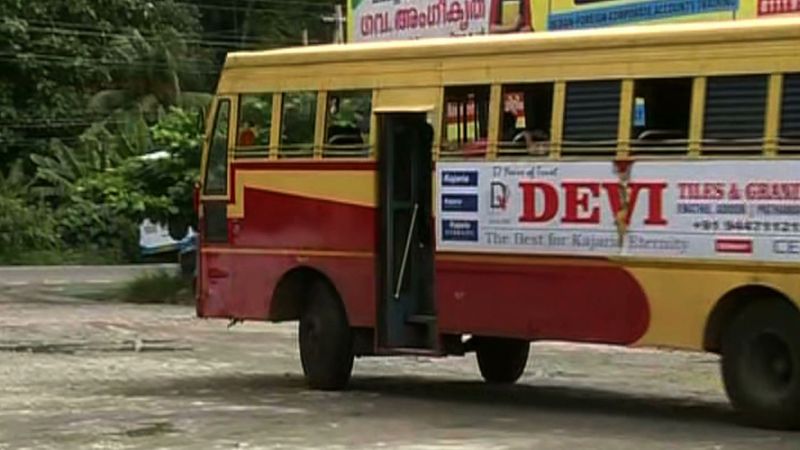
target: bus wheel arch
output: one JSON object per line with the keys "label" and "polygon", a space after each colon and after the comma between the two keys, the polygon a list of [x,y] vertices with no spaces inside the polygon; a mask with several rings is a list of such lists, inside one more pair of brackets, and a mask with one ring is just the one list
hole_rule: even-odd
{"label": "bus wheel arch", "polygon": [[724,334],[727,326],[729,326],[737,315],[749,305],[755,302],[764,301],[785,302],[791,305],[795,306],[787,295],[773,287],[761,284],[751,284],[737,287],[724,295],[717,301],[706,322],[703,340],[703,349],[713,353],[720,353]]}
{"label": "bus wheel arch", "polygon": [[[341,301],[341,296],[330,278],[323,272],[316,268],[308,266],[299,266],[293,268],[282,275],[274,289],[267,319],[273,322],[283,322],[300,320],[306,306],[312,288],[315,284],[320,283],[327,285]],[[347,310],[346,304],[342,303],[342,307]]]}
{"label": "bus wheel arch", "polygon": [[276,286],[268,320],[277,321],[298,320],[298,341],[301,365],[307,383],[312,389],[327,390],[340,390],[346,387],[351,376],[354,360],[354,334],[344,302],[330,279],[320,271],[309,267],[300,267],[291,270],[284,275]]}

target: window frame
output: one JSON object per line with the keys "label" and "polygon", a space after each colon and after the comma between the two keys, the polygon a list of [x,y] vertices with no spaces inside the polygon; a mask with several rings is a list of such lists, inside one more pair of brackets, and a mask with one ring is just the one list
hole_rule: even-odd
{"label": "window frame", "polygon": [[[339,89],[326,92],[325,101],[325,111],[322,126],[322,136],[321,145],[322,158],[327,159],[364,159],[373,157],[375,153],[372,136],[375,131],[373,127],[375,92],[372,88],[363,88],[359,89]],[[369,130],[363,143],[361,144],[329,144],[329,127],[332,116],[330,113],[330,103],[332,98],[343,98],[347,94],[364,94],[369,97],[369,109],[367,119],[369,123]],[[346,150],[341,154],[337,153],[340,150]],[[348,151],[348,148],[353,149]]]}
{"label": "window frame", "polygon": [[[231,133],[233,120],[236,115],[236,103],[232,97],[228,96],[216,98],[213,106],[214,112],[206,134],[206,150],[203,155],[202,174],[202,186],[201,195],[203,199],[228,199],[230,194],[230,190],[229,186],[230,180],[231,147],[231,138],[235,134]],[[220,192],[210,192],[208,185],[208,176],[210,169],[210,161],[220,117],[223,105],[227,106],[228,111],[227,124],[228,130],[225,139],[224,155],[225,157],[225,181],[223,190]]]}
{"label": "window frame", "polygon": [[[259,158],[269,158],[273,145],[273,128],[275,128],[276,122],[274,116],[276,96],[275,92],[261,92],[257,93],[249,92],[237,94],[237,116],[235,122],[236,126],[234,138],[233,153],[234,160],[243,160]],[[239,140],[244,112],[243,104],[245,97],[258,97],[269,98],[269,126],[265,134],[268,140],[267,145],[261,145],[257,144],[249,146],[243,146],[239,144]]]}
{"label": "window frame", "polygon": [[[496,134],[490,139],[496,148],[496,155],[494,159],[531,159],[538,160],[552,158],[554,154],[557,139],[553,134],[556,124],[556,107],[558,92],[558,81],[538,80],[537,81],[505,82],[498,85],[498,108],[489,113],[497,117]],[[512,148],[503,144],[509,143],[503,140],[503,133],[505,108],[504,101],[509,89],[520,88],[523,95],[522,101],[524,110],[528,86],[535,86],[543,91],[549,87],[550,103],[548,108],[549,120],[549,126],[544,131],[548,136],[547,140],[542,142],[546,146],[545,151],[540,154],[531,154],[524,144],[517,153],[507,154],[502,153]]]}
{"label": "window frame", "polygon": [[[568,159],[572,158],[593,160],[615,158],[621,153],[626,153],[625,146],[629,136],[630,113],[632,113],[632,96],[633,80],[629,78],[598,78],[594,79],[580,79],[566,80],[563,85],[563,105],[557,105],[560,109],[558,145],[558,159]],[[609,140],[572,140],[568,142],[586,142],[586,149],[571,147],[567,144],[567,136],[569,125],[570,101],[569,103],[570,87],[576,85],[600,84],[602,83],[616,83],[618,87],[618,93],[617,102],[613,112],[610,116],[614,118],[613,137],[609,136]],[[551,136],[551,146],[556,142],[556,136]],[[554,96],[554,114],[556,107],[556,92]],[[592,147],[592,142],[597,142],[597,147]],[[552,120],[555,122],[555,115]]]}
{"label": "window frame", "polygon": [[[702,115],[699,119],[702,123],[702,132],[700,138],[700,154],[705,157],[759,157],[764,156],[767,142],[770,93],[772,89],[769,72],[760,73],[728,74],[709,75],[705,77],[705,84]],[[712,138],[708,137],[709,107],[709,100],[712,79],[726,79],[742,78],[762,78],[764,83],[763,108],[762,115],[759,121],[761,131],[759,137],[745,138],[734,137],[728,138]],[[743,150],[730,150],[741,146],[746,148]],[[747,142],[753,140],[752,144]]]}
{"label": "window frame", "polygon": [[[493,101],[495,94],[495,84],[488,83],[473,84],[443,85],[441,92],[441,107],[440,130],[437,148],[435,154],[439,160],[477,160],[490,158],[496,141],[492,127],[494,114]],[[464,146],[481,140],[480,135],[482,130],[476,127],[474,140],[465,140],[456,150],[450,150],[448,128],[448,89],[453,89],[467,91],[471,88],[473,94],[482,93],[485,89],[485,136],[485,144],[484,148],[476,150],[471,154],[464,150]],[[480,124],[480,110],[476,95],[474,118],[475,124]],[[465,127],[464,134],[469,134]],[[458,128],[462,128],[460,123]]]}
{"label": "window frame", "polygon": [[[629,115],[629,142],[627,155],[640,159],[671,159],[688,157],[692,152],[692,137],[695,119],[694,114],[695,97],[698,91],[697,86],[697,76],[664,76],[656,75],[654,76],[635,78],[631,80],[632,86],[631,97],[631,109]],[[637,89],[641,83],[673,82],[678,80],[687,85],[688,93],[688,103],[686,113],[686,125],[685,134],[684,143],[679,139],[667,139],[663,148],[654,144],[651,149],[641,143],[646,142],[638,137],[641,133],[634,133],[636,127],[634,119],[636,113],[635,104]],[[645,106],[647,110],[651,110],[649,106]]]}
{"label": "window frame", "polygon": [[[278,141],[275,146],[276,147],[275,154],[277,159],[311,159],[316,157],[318,153],[317,149],[320,133],[320,122],[319,118],[320,106],[320,99],[325,97],[325,92],[313,89],[305,89],[301,90],[283,91],[280,95],[280,118],[278,124]],[[286,120],[286,98],[295,95],[300,95],[307,94],[312,97],[314,102],[311,112],[313,127],[311,135],[311,141],[307,143],[285,144],[284,139]]]}

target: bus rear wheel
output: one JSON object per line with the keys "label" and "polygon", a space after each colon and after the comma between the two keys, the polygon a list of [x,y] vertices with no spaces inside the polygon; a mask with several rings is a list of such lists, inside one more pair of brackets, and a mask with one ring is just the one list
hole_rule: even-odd
{"label": "bus rear wheel", "polygon": [[480,372],[485,381],[492,384],[512,384],[518,380],[524,372],[528,358],[530,345],[528,341],[506,338],[500,338],[480,337],[476,339],[475,349]]}
{"label": "bus rear wheel", "polygon": [[747,306],[734,319],[725,332],[722,343],[722,374],[726,390],[734,408],[747,422],[756,426],[775,429],[800,429],[800,313],[794,306],[784,302],[772,301],[758,301]]}
{"label": "bus rear wheel", "polygon": [[340,390],[346,387],[351,375],[354,361],[352,334],[343,305],[333,289],[326,283],[319,282],[312,285],[299,325],[299,343],[301,362],[307,383],[312,389],[327,390]]}

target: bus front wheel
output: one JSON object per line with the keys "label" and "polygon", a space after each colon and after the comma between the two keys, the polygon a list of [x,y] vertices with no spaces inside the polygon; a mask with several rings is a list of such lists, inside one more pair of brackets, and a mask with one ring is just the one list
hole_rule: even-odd
{"label": "bus front wheel", "polygon": [[785,302],[767,301],[757,301],[747,306],[735,317],[723,336],[722,347],[722,374],[726,390],[734,408],[748,422],[757,426],[778,429],[800,429],[800,314],[794,306]]}
{"label": "bus front wheel", "polygon": [[492,384],[511,384],[517,381],[524,372],[528,359],[530,344],[526,341],[516,339],[481,337],[476,339],[475,349],[480,372],[485,381]]}
{"label": "bus front wheel", "polygon": [[312,389],[327,390],[339,390],[345,388],[350,378],[354,360],[352,334],[344,308],[338,296],[328,284],[319,282],[312,285],[299,325],[299,343],[301,362],[306,380]]}

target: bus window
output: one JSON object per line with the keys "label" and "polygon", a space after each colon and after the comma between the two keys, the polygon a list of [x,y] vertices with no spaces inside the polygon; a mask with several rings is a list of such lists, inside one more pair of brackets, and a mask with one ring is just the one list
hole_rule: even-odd
{"label": "bus window", "polygon": [[270,136],[272,119],[272,112],[273,94],[249,94],[240,96],[238,118],[237,141],[234,158],[267,157],[269,153]]}
{"label": "bus window", "polygon": [[279,157],[313,157],[313,147],[315,131],[316,117],[317,93],[309,91],[287,93],[283,94],[282,108],[281,137],[279,151]]}
{"label": "bus window", "polygon": [[442,157],[482,157],[486,155],[488,130],[488,115],[490,91],[490,86],[462,86],[445,88],[445,105],[443,141],[440,153]]}
{"label": "bus window", "polygon": [[370,153],[369,143],[372,95],[371,91],[345,91],[329,93],[326,120],[326,135],[322,154],[326,157],[367,157]]}
{"label": "bus window", "polygon": [[780,144],[779,151],[782,153],[800,153],[800,74],[786,74],[783,79],[783,87],[780,132]]}
{"label": "bus window", "polygon": [[584,81],[567,83],[564,119],[564,129],[562,154],[566,156],[593,156],[614,155],[616,151],[619,119],[619,113],[621,93],[621,82],[617,80],[605,81]]}
{"label": "bus window", "polygon": [[226,195],[227,193],[228,140],[230,105],[230,100],[223,100],[219,102],[217,110],[208,151],[206,167],[206,178],[203,192],[207,195]]}
{"label": "bus window", "polygon": [[550,144],[550,130],[552,119],[553,95],[553,83],[548,83],[532,84],[508,85],[503,87],[503,102],[498,149],[499,156],[527,155],[532,156],[549,156]]}
{"label": "bus window", "polygon": [[763,147],[768,78],[764,75],[726,76],[708,78],[704,119],[703,154],[761,154]]}
{"label": "bus window", "polygon": [[671,155],[685,153],[688,149],[688,142],[690,123],[693,79],[689,78],[678,79],[648,79],[636,80],[634,86],[634,105],[631,136],[632,140],[631,151],[633,155]]}

